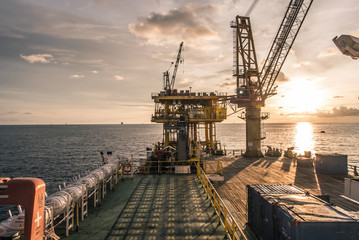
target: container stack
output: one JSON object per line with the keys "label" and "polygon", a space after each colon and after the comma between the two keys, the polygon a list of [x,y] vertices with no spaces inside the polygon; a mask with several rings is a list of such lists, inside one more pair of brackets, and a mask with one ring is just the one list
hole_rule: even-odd
{"label": "container stack", "polygon": [[321,239],[345,239],[349,240],[359,239],[359,221],[349,213],[342,209],[334,206],[314,196],[308,194],[302,190],[292,185],[248,185],[248,223],[259,239],[267,240],[292,239],[298,240]]}

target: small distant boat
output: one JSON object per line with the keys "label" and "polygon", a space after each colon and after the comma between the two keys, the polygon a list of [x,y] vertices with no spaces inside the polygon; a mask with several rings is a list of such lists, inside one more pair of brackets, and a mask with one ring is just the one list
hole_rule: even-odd
{"label": "small distant boat", "polygon": [[122,125],[125,123],[121,122],[121,126]]}

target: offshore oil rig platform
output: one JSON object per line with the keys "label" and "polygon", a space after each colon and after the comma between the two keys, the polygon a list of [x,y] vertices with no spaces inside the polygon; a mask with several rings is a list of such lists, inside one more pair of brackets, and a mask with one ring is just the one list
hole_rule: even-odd
{"label": "offshore oil rig platform", "polygon": [[211,92],[193,92],[190,90],[178,90],[174,88],[176,74],[180,61],[181,53],[183,46],[183,41],[180,45],[171,81],[167,70],[163,75],[164,89],[158,93],[151,94],[155,104],[155,110],[150,121],[163,124],[163,142],[155,145],[154,155],[151,161],[147,161],[147,167],[158,167],[158,164],[167,163],[167,170],[171,170],[170,166],[178,171],[189,171],[190,164],[194,162],[199,161],[201,152],[213,154],[223,154],[221,147],[220,142],[216,140],[216,129],[215,124],[221,122],[226,119],[227,115],[226,94]]}

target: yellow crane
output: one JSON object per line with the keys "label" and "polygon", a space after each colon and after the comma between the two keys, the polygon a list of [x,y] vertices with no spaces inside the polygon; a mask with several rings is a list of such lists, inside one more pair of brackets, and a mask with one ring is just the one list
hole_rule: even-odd
{"label": "yellow crane", "polygon": [[231,27],[235,29],[235,49],[234,64],[235,68],[233,76],[235,76],[237,85],[236,95],[229,101],[239,107],[245,108],[245,114],[240,117],[246,121],[246,156],[263,156],[261,149],[261,141],[266,137],[261,131],[261,121],[269,117],[269,113],[261,113],[261,108],[265,106],[265,102],[267,98],[276,94],[276,90],[275,81],[293,44],[312,3],[314,0],[291,0],[284,17],[266,58],[261,71],[259,71],[250,19],[248,16],[237,16],[235,20],[231,22]]}
{"label": "yellow crane", "polygon": [[[181,42],[179,48],[175,64],[171,80],[170,82],[169,72],[168,70],[163,74],[164,84],[164,90],[169,90],[170,92],[173,88],[174,89],[175,80],[178,68],[178,66],[180,62],[181,54],[183,47],[183,42]],[[173,63],[172,61],[172,63],[171,66]]]}

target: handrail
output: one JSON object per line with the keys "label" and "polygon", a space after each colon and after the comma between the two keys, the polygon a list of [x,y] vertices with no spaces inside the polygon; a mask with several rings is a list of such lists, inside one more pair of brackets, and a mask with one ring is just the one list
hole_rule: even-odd
{"label": "handrail", "polygon": [[224,96],[230,96],[225,92],[216,92],[218,91],[212,92],[194,92],[187,90],[189,92],[185,92],[183,89],[184,92],[181,92],[176,89],[176,92],[173,92],[173,90],[169,93],[163,90],[158,92],[151,92],[151,97],[177,96],[197,97],[199,96],[203,97]]}
{"label": "handrail", "polygon": [[228,155],[234,155],[238,152],[241,156],[245,151],[245,149],[226,149],[228,148],[224,149],[227,156]]}
{"label": "handrail", "polygon": [[354,174],[354,176],[358,176],[359,175],[357,169],[358,168],[359,168],[357,165],[349,164],[348,165],[348,170],[353,172]]}
{"label": "handrail", "polygon": [[219,195],[203,170],[198,163],[196,163],[197,171],[197,176],[201,182],[204,189],[215,211],[219,218],[220,223],[222,224],[225,229],[225,232],[228,238],[232,240],[239,239],[249,240],[245,234],[242,230],[239,224],[230,212],[228,208],[222,199]]}

